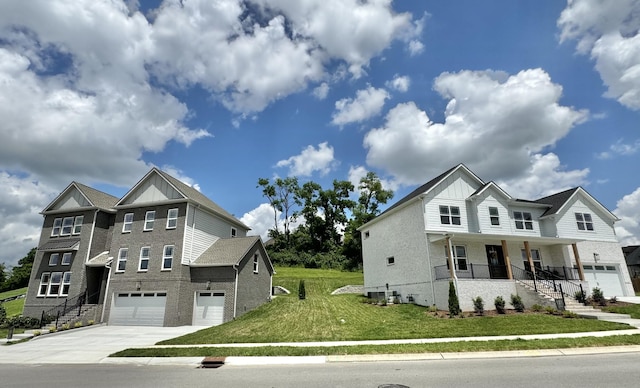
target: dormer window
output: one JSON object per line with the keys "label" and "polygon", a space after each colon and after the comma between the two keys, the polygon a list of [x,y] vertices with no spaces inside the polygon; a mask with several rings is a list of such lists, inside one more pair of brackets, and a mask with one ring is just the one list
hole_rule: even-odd
{"label": "dormer window", "polygon": [[578,229],[582,231],[592,231],[594,230],[592,217],[590,213],[575,213],[575,216],[577,224]]}
{"label": "dormer window", "polygon": [[459,207],[455,206],[450,206],[440,205],[439,207],[441,223],[442,224],[461,225],[461,220],[460,211]]}
{"label": "dormer window", "polygon": [[531,213],[527,212],[514,211],[514,217],[516,229],[524,230],[523,229],[529,230],[533,230],[533,224],[532,217]]}
{"label": "dormer window", "polygon": [[498,226],[500,225],[498,208],[496,207],[489,207],[488,210],[489,210],[490,222],[492,226]]}

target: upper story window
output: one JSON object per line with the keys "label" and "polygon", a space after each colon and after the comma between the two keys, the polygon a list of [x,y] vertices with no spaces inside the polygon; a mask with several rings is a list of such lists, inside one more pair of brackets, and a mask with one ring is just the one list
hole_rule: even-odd
{"label": "upper story window", "polygon": [[62,227],[60,232],[60,236],[67,236],[71,234],[73,229],[74,217],[65,217],[62,223]]}
{"label": "upper story window", "polygon": [[168,245],[164,247],[164,249],[162,266],[162,270],[171,270],[174,253],[174,246],[172,245]]}
{"label": "upper story window", "polygon": [[144,231],[149,231],[153,230],[155,218],[155,211],[147,211],[145,215]]}
{"label": "upper story window", "polygon": [[39,287],[37,296],[46,296],[47,291],[50,280],[50,273],[48,272],[44,272],[46,273],[42,273]]}
{"label": "upper story window", "polygon": [[177,226],[178,212],[178,208],[173,208],[175,209],[169,209],[167,215],[167,221],[166,228],[169,229],[175,229]]}
{"label": "upper story window", "polygon": [[71,282],[71,272],[64,272],[62,278],[62,286],[60,292],[60,296],[66,296],[68,295]]}
{"label": "upper story window", "polygon": [[81,233],[81,230],[83,222],[84,216],[76,216],[74,221],[72,234],[77,235]]}
{"label": "upper story window", "polygon": [[450,206],[440,205],[439,207],[441,223],[444,224],[461,225],[461,220],[460,211],[459,207],[455,206]]}
{"label": "upper story window", "polygon": [[533,230],[533,224],[532,217],[531,213],[527,212],[514,211],[514,216],[516,229],[520,229]]}
{"label": "upper story window", "polygon": [[577,226],[579,230],[593,231],[594,230],[592,217],[590,213],[575,213],[576,223],[577,221]]}
{"label": "upper story window", "polygon": [[62,272],[53,272],[50,279],[49,286],[47,293],[47,296],[58,296],[61,290]]}
{"label": "upper story window", "polygon": [[147,271],[148,269],[150,254],[150,247],[142,247],[140,253],[139,266],[138,270],[141,271]]}
{"label": "upper story window", "polygon": [[52,237],[57,236],[59,236],[61,230],[62,224],[62,218],[55,218],[54,221],[51,234]]}
{"label": "upper story window", "polygon": [[259,256],[258,254],[254,254],[253,263],[253,271],[254,273],[258,273],[259,263]]}
{"label": "upper story window", "polygon": [[117,272],[124,272],[126,268],[126,264],[128,255],[128,248],[121,248],[119,251],[117,264],[116,271]]}
{"label": "upper story window", "polygon": [[72,260],[72,253],[70,252],[67,252],[63,253],[61,264],[64,265],[70,265]]}
{"label": "upper story window", "polygon": [[[537,249],[531,249],[530,252],[533,264],[536,269],[542,269],[542,261],[540,253],[541,252]],[[521,254],[524,266],[525,269],[530,271],[531,270],[526,251],[525,249],[521,249]]]}
{"label": "upper story window", "polygon": [[232,227],[231,229],[230,236],[232,237],[236,237],[237,235],[237,229]]}
{"label": "upper story window", "polygon": [[49,259],[49,266],[54,266],[58,265],[59,259],[59,253],[51,253]]}
{"label": "upper story window", "polygon": [[[464,271],[468,270],[467,260],[466,247],[463,245],[452,245],[453,260],[454,264],[456,270]],[[447,248],[445,245],[445,251]],[[447,267],[449,264],[447,261]]]}
{"label": "upper story window", "polygon": [[131,232],[134,218],[134,213],[127,213],[124,215],[122,232],[124,233]]}
{"label": "upper story window", "polygon": [[488,208],[489,212],[490,220],[491,225],[495,226],[499,226],[500,224],[498,208],[496,207],[490,207]]}

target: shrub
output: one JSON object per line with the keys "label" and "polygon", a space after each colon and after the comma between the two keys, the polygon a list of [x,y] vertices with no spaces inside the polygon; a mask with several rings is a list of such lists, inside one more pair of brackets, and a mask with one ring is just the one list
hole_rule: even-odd
{"label": "shrub", "polygon": [[74,325],[75,328],[79,328],[83,326],[83,324],[80,320],[78,323],[77,321]]}
{"label": "shrub", "polygon": [[511,300],[511,304],[514,308],[515,310],[519,312],[523,312],[525,309],[525,307],[522,301],[522,298],[518,295],[511,294],[510,298]]}
{"label": "shrub", "polygon": [[549,314],[554,315],[557,311],[554,307],[550,306],[546,306],[545,309],[545,311]]}
{"label": "shrub", "polygon": [[2,304],[0,304],[0,325],[2,325],[6,319],[7,313],[6,315],[6,310]]}
{"label": "shrub", "polygon": [[539,304],[535,304],[531,306],[531,310],[534,312],[539,312],[543,311],[543,306]]}
{"label": "shrub", "polygon": [[428,312],[435,313],[437,313],[438,309],[436,305],[432,305],[428,307]]}
{"label": "shrub", "polygon": [[459,301],[456,292],[455,287],[453,281],[449,281],[449,292],[448,301],[449,313],[450,317],[456,316],[460,314],[461,310],[459,305]]}
{"label": "shrub", "polygon": [[562,316],[565,318],[578,318],[578,315],[575,313],[571,311],[566,310],[562,312]]}
{"label": "shrub", "polygon": [[93,320],[88,320],[87,323],[87,325],[94,325],[95,323],[95,321]]}
{"label": "shrub", "polygon": [[299,285],[298,295],[299,293],[299,299],[302,300],[306,299],[305,281],[304,280],[300,280]]}
{"label": "shrub", "polygon": [[60,329],[61,331],[65,330],[69,330],[70,329],[70,325],[68,324],[63,324]]}
{"label": "shrub", "polygon": [[602,306],[606,306],[606,300],[600,288],[597,287],[592,289],[592,298],[593,302],[598,304]]}
{"label": "shrub", "polygon": [[499,314],[505,314],[505,303],[504,299],[501,296],[497,296],[494,301],[494,303],[496,310]]}
{"label": "shrub", "polygon": [[585,302],[586,304],[587,297],[584,291],[580,290],[582,291],[576,291],[574,295],[574,298],[579,302],[584,304]]}
{"label": "shrub", "polygon": [[483,299],[479,296],[476,296],[478,297],[472,299],[473,304],[474,306],[474,310],[477,315],[483,316],[484,314],[484,303]]}

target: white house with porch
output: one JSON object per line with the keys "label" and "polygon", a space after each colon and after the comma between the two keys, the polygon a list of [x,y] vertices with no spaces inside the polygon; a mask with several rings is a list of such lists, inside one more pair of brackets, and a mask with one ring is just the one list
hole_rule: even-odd
{"label": "white house with porch", "polygon": [[619,219],[582,188],[578,187],[533,201],[513,198],[493,182],[484,182],[461,163],[428,182],[394,204],[376,218],[361,227],[365,293],[374,298],[393,298],[401,302],[436,306],[447,310],[449,281],[454,280],[461,307],[464,311],[473,310],[472,299],[481,295],[487,307],[492,306],[495,298],[501,295],[507,302],[511,294],[522,295],[526,303],[552,304],[563,296],[572,297],[580,290],[589,295],[593,287],[599,287],[607,297],[635,295],[624,258],[612,225]]}

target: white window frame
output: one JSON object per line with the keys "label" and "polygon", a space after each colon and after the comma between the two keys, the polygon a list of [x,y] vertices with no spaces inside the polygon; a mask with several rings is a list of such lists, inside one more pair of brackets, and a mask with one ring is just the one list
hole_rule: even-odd
{"label": "white window frame", "polygon": [[519,211],[514,211],[514,217],[515,225],[516,229],[521,230],[533,230],[533,218],[531,212]]}
{"label": "white window frame", "polygon": [[155,217],[155,210],[151,210],[153,211],[147,211],[145,214],[144,231],[152,231],[154,227]]}
{"label": "white window frame", "polygon": [[[540,252],[540,250],[536,248],[531,248],[530,250],[533,264],[536,269],[543,269],[542,258]],[[528,259],[525,248],[521,248],[521,254],[523,261],[523,262],[528,264]],[[536,263],[540,264],[538,265],[540,266],[536,266]]]}
{"label": "white window frame", "polygon": [[59,236],[68,236],[72,234],[73,228],[74,217],[65,217],[63,218],[62,227]]}
{"label": "white window frame", "polygon": [[[493,226],[500,226],[500,222],[499,211],[498,207],[490,206],[489,205],[488,209],[490,221],[490,225]],[[491,213],[495,212],[495,214]]]}
{"label": "white window frame", "polygon": [[461,217],[460,206],[440,205],[439,206],[440,222],[444,225],[450,225],[461,226]]}
{"label": "white window frame", "polygon": [[53,224],[52,228],[51,237],[56,237],[60,235],[60,233],[62,226],[62,218],[55,218]]}
{"label": "white window frame", "polygon": [[[162,269],[160,270],[165,271],[171,271],[173,262],[175,248],[174,245],[165,245],[163,249]],[[170,249],[170,254],[166,254],[168,249]],[[167,261],[169,261],[169,266],[166,266]]]}
{"label": "white window frame", "polygon": [[594,228],[593,218],[591,214],[589,213],[576,212],[575,217],[577,225],[578,230],[582,232],[582,231],[587,232],[591,232],[595,231]]}
{"label": "white window frame", "polygon": [[253,258],[253,273],[256,274],[258,273],[259,269],[259,255],[256,253]]}
{"label": "white window frame", "polygon": [[62,276],[62,281],[60,291],[60,296],[68,296],[69,291],[71,282],[71,272],[64,272]]}
{"label": "white window frame", "polygon": [[37,296],[42,297],[46,296],[51,276],[50,272],[42,272],[39,286]]}
{"label": "white window frame", "polygon": [[[139,263],[138,270],[140,272],[147,272],[149,267],[150,256],[150,252],[151,250],[150,246],[145,246],[140,249]],[[143,268],[143,262],[147,263],[146,264],[146,268]],[[142,254],[146,251],[146,255]]]}
{"label": "white window frame", "polygon": [[72,259],[72,252],[65,252],[62,254],[61,265],[71,265]]}
{"label": "white window frame", "polygon": [[452,245],[453,259],[454,264],[456,271],[470,271],[468,259],[467,249],[465,245]]}
{"label": "white window frame", "polygon": [[82,215],[75,217],[73,226],[72,233],[74,235],[79,235],[81,232],[84,216]]}
{"label": "white window frame", "polygon": [[134,220],[134,213],[125,213],[123,220],[122,234],[123,233],[130,233],[132,229],[132,225]]}
{"label": "white window frame", "polygon": [[49,266],[57,266],[60,260],[60,254],[56,252],[55,253],[51,253],[49,257],[49,263],[48,261]]}
{"label": "white window frame", "polygon": [[[62,281],[62,272],[52,272],[47,291],[47,296],[57,296],[59,295],[61,291]],[[55,280],[57,276],[57,283]]]}
{"label": "white window frame", "polygon": [[178,208],[173,208],[168,210],[167,215],[167,220],[166,229],[176,229],[177,225],[178,215]]}
{"label": "white window frame", "polygon": [[230,237],[234,238],[237,237],[237,229],[233,227],[231,227],[230,233]]}
{"label": "white window frame", "polygon": [[115,273],[120,273],[125,272],[126,268],[126,264],[128,256],[128,248],[120,248],[119,250],[117,264]]}

